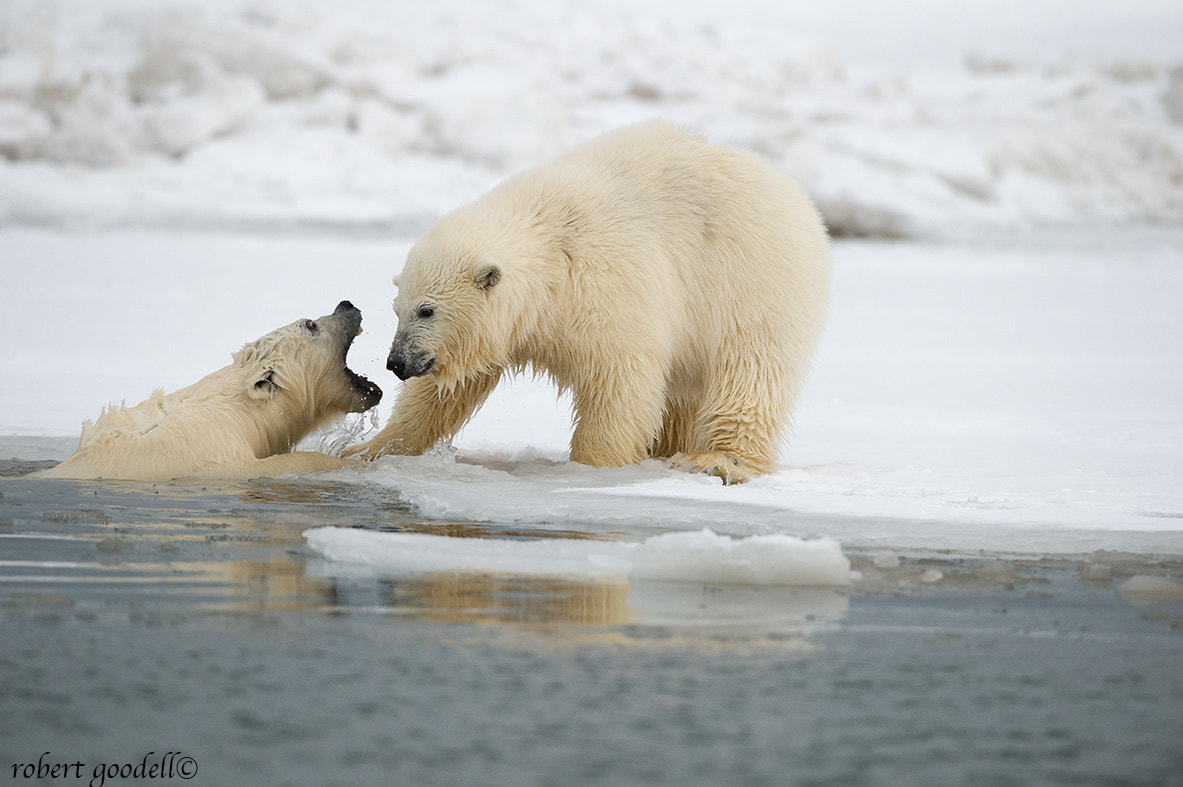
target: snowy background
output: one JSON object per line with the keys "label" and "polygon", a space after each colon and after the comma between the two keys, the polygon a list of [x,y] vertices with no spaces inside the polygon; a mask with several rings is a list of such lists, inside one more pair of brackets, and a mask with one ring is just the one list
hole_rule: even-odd
{"label": "snowy background", "polygon": [[748,146],[804,182],[836,234],[903,237],[963,234],[970,228],[1011,231],[1053,225],[1179,223],[1183,218],[1183,10],[1170,1],[1134,3],[994,0],[947,6],[930,0],[891,4],[839,0],[822,11],[769,2],[705,3],[446,2],[423,4],[353,0],[333,4],[162,0],[5,0],[0,15],[0,222],[81,227],[125,226],[418,228],[458,201],[474,196],[508,173],[553,157],[581,140],[626,123],[661,115],[722,141]]}
{"label": "snowy background", "polygon": [[543,381],[519,380],[504,386],[449,450],[419,458],[390,458],[345,478],[392,487],[424,515],[461,520],[555,524],[649,536],[670,530],[832,537],[846,548],[1064,554],[1111,550],[1183,555],[1183,43],[1183,6],[1175,2],[970,2],[836,0],[825,4],[666,2],[248,2],[225,0],[3,0],[0,9],[0,308],[8,325],[0,339],[0,430],[8,453],[26,457],[46,449],[20,436],[67,436],[50,453],[69,453],[81,424],[109,401],[138,402],[159,386],[173,391],[222,365],[241,344],[296,318],[327,313],[344,297],[363,308],[366,330],[351,355],[352,366],[386,388],[383,420],[398,384],[382,367],[394,323],[390,280],[414,238],[443,212],[473,198],[507,175],[618,125],[659,116],[756,152],[806,185],[838,239],[832,316],[779,473],[737,489],[658,465],[596,471],[565,462],[571,410]]}

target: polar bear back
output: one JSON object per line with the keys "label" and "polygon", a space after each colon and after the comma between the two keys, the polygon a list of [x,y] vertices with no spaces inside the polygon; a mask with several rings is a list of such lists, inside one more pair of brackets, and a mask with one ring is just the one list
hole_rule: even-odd
{"label": "polar bear back", "polygon": [[[551,354],[566,322],[582,320],[590,330],[577,330],[571,341],[612,343],[645,337],[664,345],[674,379],[703,366],[705,346],[733,352],[737,346],[796,356],[802,377],[825,314],[829,280],[829,242],[819,214],[799,186],[747,151],[710,144],[662,122],[649,122],[610,133],[576,148],[556,161],[511,178],[457,214],[489,220],[519,241],[556,243],[560,255],[532,249],[542,259],[565,259],[572,290],[555,302],[559,312],[556,326],[528,349],[526,361]],[[446,219],[436,229],[443,236],[471,238],[474,233],[455,230]],[[629,323],[626,337],[610,329],[609,322]],[[532,217],[536,225],[522,232],[522,217]],[[549,366],[561,365],[561,358],[549,358]]]}

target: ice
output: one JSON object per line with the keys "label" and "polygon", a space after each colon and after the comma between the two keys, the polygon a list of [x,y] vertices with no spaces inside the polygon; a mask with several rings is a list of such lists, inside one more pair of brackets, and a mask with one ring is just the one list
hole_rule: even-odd
{"label": "ice", "polygon": [[326,527],[304,532],[309,548],[335,563],[356,564],[368,567],[381,575],[458,571],[594,577],[622,575],[634,580],[745,586],[822,587],[845,587],[851,583],[850,564],[835,541],[828,539],[804,540],[780,534],[733,539],[709,531],[669,533],[634,542],[549,538],[527,541],[504,539],[479,539]]}
{"label": "ice", "polygon": [[1156,576],[1138,574],[1120,583],[1114,590],[1117,594],[1131,603],[1142,605],[1166,603],[1183,601],[1183,583]]}
{"label": "ice", "polygon": [[827,538],[804,540],[784,535],[753,536],[737,539],[715,534],[708,529],[697,532],[670,533],[648,538],[632,550],[630,576],[640,580],[679,581],[724,585],[835,587],[848,586],[851,581],[849,561],[843,556],[837,542]]}

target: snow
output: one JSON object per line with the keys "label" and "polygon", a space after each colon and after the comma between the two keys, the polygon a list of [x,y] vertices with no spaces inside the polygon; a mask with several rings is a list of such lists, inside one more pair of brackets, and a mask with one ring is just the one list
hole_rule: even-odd
{"label": "snow", "polygon": [[508,6],[457,0],[418,10],[361,0],[326,7],[313,3],[109,0],[88,3],[11,0],[0,14],[0,223],[100,226],[419,226],[516,170],[544,160],[602,131],[658,115],[718,139],[752,148],[804,182],[835,231],[851,235],[927,237],[1001,228],[1180,223],[1183,213],[1183,62],[1176,42],[1183,37],[1183,14],[1172,4],[1144,0],[1117,8],[1049,0],[1012,9],[1021,25],[997,3],[959,4],[955,17],[925,0],[914,0],[910,13],[850,0],[819,10],[785,10],[781,4],[741,2],[722,20],[713,4],[524,2]]}
{"label": "snow", "polygon": [[[730,4],[647,2],[485,4],[460,0],[413,8],[367,0],[334,3],[108,0],[93,2],[11,0],[0,9],[0,307],[10,329],[0,333],[0,435],[0,448],[31,452],[30,436],[73,435],[109,401],[140,402],[157,386],[173,391],[228,362],[230,351],[278,326],[352,300],[366,315],[350,364],[387,389],[381,408],[309,439],[304,447],[338,448],[384,421],[399,383],[382,368],[394,324],[391,280],[413,239],[436,218],[510,174],[619,124],[663,116],[720,141],[748,146],[806,184],[838,236],[830,321],[778,472],[736,488],[655,463],[596,470],[567,462],[571,404],[543,379],[507,380],[452,445],[422,457],[391,457],[326,477],[391,493],[422,518],[588,532],[593,547],[634,572],[637,550],[655,540],[665,567],[685,562],[666,534],[712,539],[708,563],[723,570],[730,550],[758,538],[805,539],[893,559],[922,552],[1072,556],[1104,550],[1183,556],[1183,59],[1183,9],[1174,3],[1018,2],[890,4],[845,0],[808,8],[746,0]],[[565,544],[497,544],[490,565],[519,570],[537,549],[551,561]],[[393,553],[427,554],[404,533],[379,533]],[[449,546],[457,560],[485,547]]]}

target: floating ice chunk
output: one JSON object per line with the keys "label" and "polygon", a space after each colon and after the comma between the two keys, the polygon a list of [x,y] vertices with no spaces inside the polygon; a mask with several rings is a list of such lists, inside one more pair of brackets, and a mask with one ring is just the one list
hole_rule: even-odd
{"label": "floating ice chunk", "polygon": [[1115,592],[1123,599],[1133,604],[1151,604],[1183,601],[1183,584],[1166,578],[1147,575],[1136,575],[1115,587]]}
{"label": "floating ice chunk", "polygon": [[642,579],[734,585],[807,586],[845,586],[851,583],[850,564],[837,543],[830,539],[804,540],[786,535],[760,535],[743,538],[732,538],[705,529],[701,531],[669,533],[645,539],[632,550],[632,577]]}
{"label": "floating ice chunk", "polygon": [[708,531],[663,534],[636,543],[565,539],[516,540],[459,538],[407,533],[391,533],[329,527],[306,531],[304,535],[310,547],[326,559],[368,569],[379,574],[401,574],[456,570],[541,575],[628,576],[632,579],[750,586],[843,587],[851,584],[850,564],[835,541],[826,538],[807,540],[785,535],[768,535],[735,539]]}

